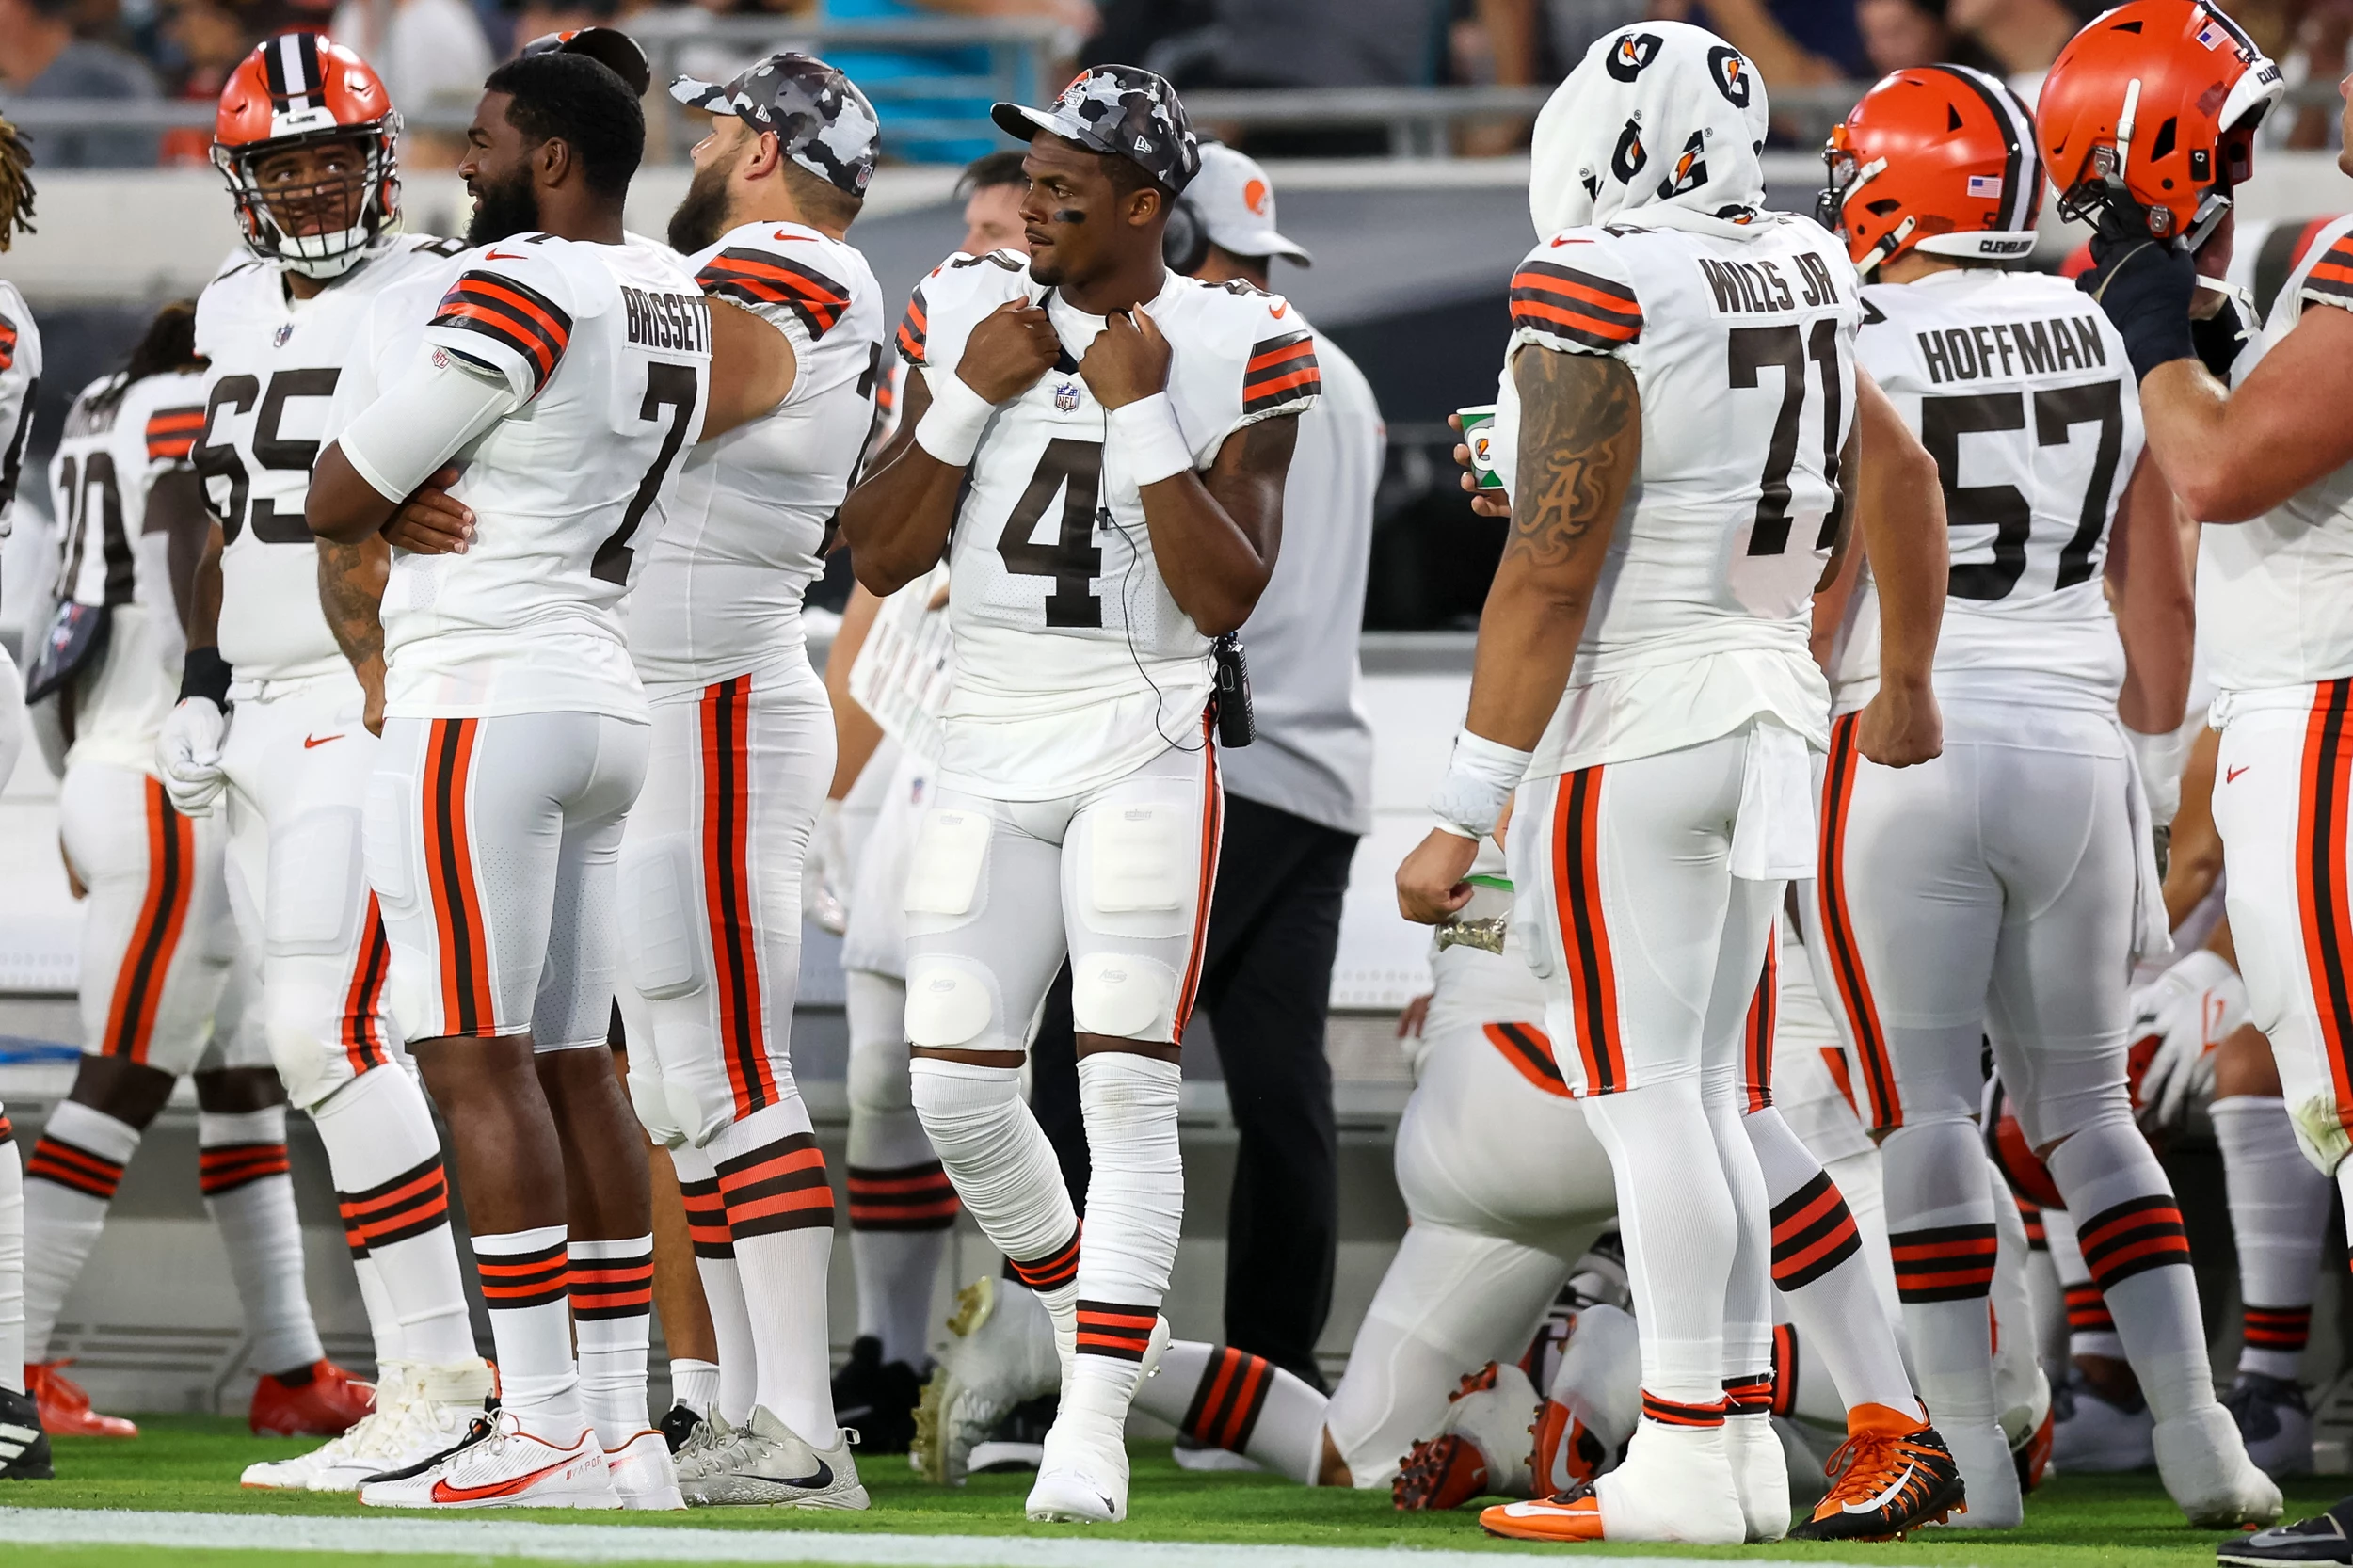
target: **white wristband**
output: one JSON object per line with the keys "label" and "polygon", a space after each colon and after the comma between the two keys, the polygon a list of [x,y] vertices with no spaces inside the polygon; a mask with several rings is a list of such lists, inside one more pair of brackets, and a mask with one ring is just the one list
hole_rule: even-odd
{"label": "white wristband", "polygon": [[1162,392],[1108,410],[1108,429],[1116,440],[1130,478],[1141,488],[1194,469],[1193,456],[1168,394]]}
{"label": "white wristband", "polygon": [[936,459],[953,468],[969,466],[984,428],[997,408],[952,371],[939,377],[925,376],[932,399],[914,434],[917,444]]}
{"label": "white wristband", "polygon": [[1474,840],[1490,835],[1506,804],[1524,776],[1532,753],[1512,748],[1477,735],[1465,728],[1458,732],[1449,767],[1430,804],[1441,829]]}

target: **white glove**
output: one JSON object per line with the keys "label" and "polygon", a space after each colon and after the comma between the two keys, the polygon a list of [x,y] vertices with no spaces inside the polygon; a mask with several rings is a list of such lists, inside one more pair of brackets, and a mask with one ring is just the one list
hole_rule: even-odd
{"label": "white glove", "polygon": [[824,930],[838,936],[846,931],[850,903],[847,879],[851,867],[840,801],[827,798],[820,807],[803,869],[804,914]]}
{"label": "white glove", "polygon": [[208,696],[194,696],[182,700],[166,718],[158,738],[156,759],[164,788],[175,809],[186,816],[209,816],[227,782],[218,762],[228,722],[220,707]]}
{"label": "white glove", "polygon": [[2152,1036],[2157,1041],[2138,1087],[2137,1112],[2144,1128],[2182,1127],[2191,1104],[2210,1099],[2215,1082],[2215,1053],[2220,1043],[2249,1020],[2249,1006],[2244,983],[2224,960],[2211,952],[2201,951],[2189,955],[2136,995],[2131,1037],[2136,1053]]}

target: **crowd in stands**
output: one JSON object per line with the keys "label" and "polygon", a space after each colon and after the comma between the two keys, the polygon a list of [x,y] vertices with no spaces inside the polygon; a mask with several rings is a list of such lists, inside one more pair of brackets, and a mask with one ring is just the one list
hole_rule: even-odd
{"label": "crowd in stands", "polygon": [[[1829,88],[1937,60],[1969,64],[2005,75],[2029,98],[2059,48],[2104,0],[0,0],[0,104],[30,99],[211,100],[255,40],[289,26],[318,24],[376,60],[396,102],[408,107],[469,102],[488,67],[533,36],[596,22],[617,23],[657,6],[712,12],[861,22],[932,16],[1038,18],[1055,24],[1074,60],[1130,60],[1160,72],[1184,90],[1475,84],[1540,86],[1560,80],[1595,37],[1646,15],[1709,25],[1742,49],[1777,87]],[[2228,0],[2228,9],[2296,81],[2333,81],[2347,72],[2353,0]],[[38,153],[47,168],[203,161],[207,133],[70,129],[43,136]],[[1373,152],[1385,144],[1377,130],[1262,133],[1249,143],[1260,154]],[[859,77],[974,72],[971,50],[877,54]],[[2333,111],[2310,105],[2268,126],[2266,138],[2290,146],[2328,146],[2336,136]],[[1465,153],[1511,152],[1526,138],[1525,120],[1465,126],[1456,148]],[[905,138],[892,148],[886,154],[929,161],[968,159],[987,146]]]}

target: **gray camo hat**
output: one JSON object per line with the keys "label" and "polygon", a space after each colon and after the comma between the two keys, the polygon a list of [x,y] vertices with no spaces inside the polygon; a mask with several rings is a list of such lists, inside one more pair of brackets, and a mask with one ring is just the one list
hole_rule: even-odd
{"label": "gray camo hat", "polygon": [[774,133],[788,158],[846,193],[862,196],[872,179],[879,152],[880,126],[874,110],[863,92],[840,70],[813,56],[791,51],[770,55],[723,86],[682,76],[671,82],[670,95],[681,104],[713,113],[733,112],[757,133]]}
{"label": "gray camo hat", "polygon": [[1002,102],[992,106],[992,120],[1008,135],[1027,142],[1042,130],[1098,152],[1123,157],[1136,164],[1173,192],[1181,192],[1200,168],[1198,142],[1176,91],[1160,75],[1134,66],[1112,64],[1090,68],[1072,80],[1050,107],[1041,109]]}

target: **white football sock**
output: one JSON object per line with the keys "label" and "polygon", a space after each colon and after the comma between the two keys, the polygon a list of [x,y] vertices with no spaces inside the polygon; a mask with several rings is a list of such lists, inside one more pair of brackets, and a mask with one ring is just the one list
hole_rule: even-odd
{"label": "white football sock", "polygon": [[851,969],[844,974],[851,1040],[847,1080],[849,1116],[846,1154],[851,1253],[857,1294],[857,1334],[881,1340],[883,1359],[920,1368],[928,1362],[935,1321],[932,1303],[960,1201],[912,1106],[909,1048],[904,1033],[904,990],[896,979]]}
{"label": "white football sock", "polygon": [[576,1351],[581,1401],[602,1447],[617,1449],[648,1427],[648,1368],[653,1269],[652,1238],[649,1234],[627,1239],[575,1239],[569,1241],[568,1286]]}
{"label": "white football sock", "polygon": [[2168,1179],[2139,1128],[2121,1113],[2076,1131],[2053,1149],[2044,1162],[2075,1221],[2082,1257],[2104,1299],[2151,1410],[2160,1423],[2215,1403],[2209,1354],[2204,1337],[2186,1234]]}
{"label": "white football sock", "polygon": [[2123,1360],[2123,1347],[2105,1300],[2083,1261],[2072,1218],[2064,1208],[2045,1210],[2045,1229],[2055,1276],[2061,1293],[2067,1335],[2065,1361],[2076,1356],[2094,1356]]}
{"label": "white football sock", "polygon": [[[477,1354],[450,1221],[441,1149],[424,1094],[404,1068],[391,1064],[363,1073],[311,1111],[330,1165],[348,1238],[358,1235],[397,1323],[397,1358],[429,1366],[458,1363]],[[379,1356],[389,1336],[379,1336]]]}
{"label": "white football sock", "polygon": [[[1723,1093],[1704,1093],[1713,1140],[1732,1200],[1738,1237],[1727,1283],[1724,1318],[1723,1389],[1736,1405],[1753,1405],[1761,1412],[1769,1401],[1771,1367],[1773,1225],[1770,1202],[1756,1150],[1744,1125],[1743,1104],[1730,1084]],[[1762,1113],[1779,1118],[1768,1108]]]}
{"label": "white football sock", "polygon": [[141,1138],[139,1129],[84,1104],[67,1099],[55,1106],[24,1168],[24,1354],[32,1363],[50,1359],[53,1330],[62,1304],[100,1238],[110,1204]]}
{"label": "white football sock", "polygon": [[717,1363],[686,1358],[672,1358],[668,1365],[674,1404],[683,1405],[698,1416],[708,1416],[718,1397],[721,1370]]}
{"label": "white football sock", "polygon": [[1172,1341],[1154,1375],[1142,1381],[1133,1399],[1136,1407],[1176,1427],[1186,1438],[1249,1457],[1273,1472],[1312,1485],[1321,1468],[1327,1397],[1285,1369],[1247,1352],[1193,1341]]}
{"label": "white football sock", "polygon": [[1646,1404],[1655,1397],[1670,1416],[1686,1407],[1722,1408],[1723,1303],[1739,1228],[1732,1195],[1694,1077],[1588,1097],[1580,1102],[1613,1167],[1629,1279],[1640,1333]]}
{"label": "white football sock", "polygon": [[24,1207],[22,1170],[8,1118],[0,1113],[0,1389],[24,1393]]}
{"label": "white football sock", "polygon": [[734,1248],[740,1288],[755,1350],[758,1405],[765,1407],[806,1443],[830,1448],[839,1431],[831,1400],[826,1285],[833,1234],[834,1200],[824,1160],[797,1089],[779,1073],[781,1099],[723,1128],[709,1144]]}
{"label": "white football sock", "polygon": [[1864,1249],[1860,1230],[1840,1188],[1771,1107],[1742,1118],[1764,1178],[1770,1208],[1773,1281],[1812,1352],[1819,1357],[1847,1406],[1872,1403],[1905,1412],[1916,1403],[1890,1315],[1881,1300]]}
{"label": "white football sock", "polygon": [[1178,1064],[1126,1051],[1097,1050],[1078,1060],[1080,1096],[1092,1167],[1088,1196],[1090,1224],[1082,1237],[1078,1266],[1078,1332],[1072,1386],[1064,1390],[1064,1404],[1123,1420],[1141,1370],[1140,1363],[1175,1262],[1183,1206],[1183,1175],[1177,1127],[1180,1071]]}
{"label": "white football sock", "polygon": [[1079,1221],[1051,1145],[1020,1095],[1018,1069],[918,1057],[911,1063],[912,1097],[925,1131],[974,1221],[1011,1264],[1016,1278],[1037,1293],[1065,1338],[1075,1307],[1080,1243]]}
{"label": "white football sock", "polygon": [[736,1428],[746,1423],[757,1397],[758,1359],[743,1293],[740,1271],[711,1155],[707,1150],[682,1144],[671,1151],[688,1221],[691,1241],[719,1357],[719,1384],[714,1405],[722,1418]]}
{"label": "white football sock", "polygon": [[1881,1144],[1892,1256],[1913,1363],[1932,1421],[1940,1426],[1993,1421],[1998,1415],[1993,1384],[1990,1294],[1999,1251],[1993,1199],[1974,1126],[1964,1121],[1909,1123],[1893,1130]]}
{"label": "white football sock", "polygon": [[2240,1278],[2244,1335],[2237,1370],[2292,1381],[2297,1376],[2307,1342],[2322,1240],[2333,1191],[2331,1183],[2304,1159],[2281,1097],[2233,1096],[2212,1103],[2211,1114],[2222,1157]]}
{"label": "white football sock", "polygon": [[568,1298],[568,1264],[566,1225],[552,1225],[497,1235],[474,1234],[472,1244],[489,1316],[498,1367],[502,1407],[527,1420],[536,1433],[568,1444],[589,1426],[579,1392]]}
{"label": "white football sock", "polygon": [[1996,1228],[1997,1251],[1994,1278],[1988,1297],[1993,1315],[1993,1365],[1997,1408],[2006,1416],[2030,1411],[2036,1397],[2039,1368],[2033,1309],[2027,1275],[2029,1241],[2024,1222],[2006,1178],[1989,1157],[1984,1163]]}
{"label": "white football sock", "polygon": [[280,1104],[241,1113],[199,1112],[200,1184],[206,1207],[220,1236],[254,1344],[248,1361],[259,1371],[280,1374],[311,1367],[325,1356],[307,1299],[302,1240],[294,1196],[285,1137],[285,1108]]}

